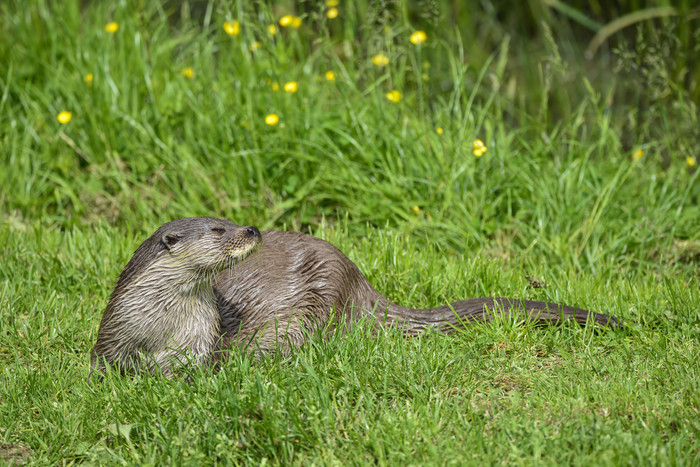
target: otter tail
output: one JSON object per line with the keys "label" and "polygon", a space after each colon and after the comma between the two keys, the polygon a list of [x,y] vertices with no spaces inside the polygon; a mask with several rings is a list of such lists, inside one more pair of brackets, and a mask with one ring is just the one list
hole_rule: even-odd
{"label": "otter tail", "polygon": [[414,336],[421,334],[425,329],[432,327],[444,333],[450,333],[457,329],[476,323],[488,323],[498,316],[515,315],[529,321],[545,324],[554,324],[572,320],[583,325],[589,322],[608,327],[619,329],[623,327],[622,323],[617,318],[579,308],[547,302],[495,297],[476,298],[454,302],[449,305],[428,309],[414,309],[401,307],[390,302],[378,303],[374,314],[384,323],[397,325],[406,329],[407,335]]}

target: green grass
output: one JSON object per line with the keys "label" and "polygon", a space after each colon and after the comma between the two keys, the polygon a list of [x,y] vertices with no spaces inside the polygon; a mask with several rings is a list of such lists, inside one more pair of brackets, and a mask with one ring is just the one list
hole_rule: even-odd
{"label": "green grass", "polygon": [[[390,4],[384,13],[367,2],[341,2],[339,18],[327,21],[321,4],[250,6],[245,2],[195,2],[157,7],[155,2],[56,2],[35,0],[0,4],[0,206],[0,462],[169,464],[215,463],[354,464],[641,464],[688,465],[700,462],[699,340],[700,174],[685,161],[698,155],[694,101],[668,77],[671,93],[653,101],[654,112],[626,113],[628,103],[614,100],[631,83],[595,78],[610,64],[601,58],[581,77],[571,52],[586,46],[546,34],[528,43],[527,31],[512,29],[513,38],[500,36],[495,12],[449,17],[449,2],[439,2],[437,20],[423,4]],[[430,307],[461,298],[494,295],[550,300],[606,312],[636,324],[621,332],[563,327],[540,328],[504,320],[454,335],[405,340],[391,331],[375,336],[361,328],[325,341],[318,337],[288,357],[257,362],[238,354],[216,375],[198,373],[187,381],[110,375],[102,385],[87,383],[88,357],[111,287],[138,244],[163,222],[188,215],[213,215],[264,228],[304,230],[333,242],[360,266],[375,287],[397,303]],[[266,27],[285,13],[303,14],[303,27],[270,36]],[[429,40],[419,48],[407,41],[412,30],[425,28]],[[369,58],[382,51],[392,59],[386,68],[373,67]],[[228,37],[221,24],[239,19],[242,33]],[[472,141],[482,138],[489,150],[479,159],[472,154]],[[288,81],[300,83],[295,94],[271,89]],[[266,126],[263,118],[272,111],[281,117],[278,126]],[[527,274],[547,282],[546,288],[529,288]],[[395,88],[404,95],[399,103],[389,102],[384,95]],[[55,120],[61,109],[73,112],[67,126]],[[114,36],[103,31],[112,19],[121,26]],[[577,32],[550,21],[568,39]],[[629,157],[639,147],[645,151],[640,162]],[[337,73],[335,83],[323,79],[328,69]],[[180,73],[187,66],[195,71],[191,80]],[[95,75],[91,87],[82,80],[87,72]],[[632,119],[640,131],[629,135]]]}
{"label": "green grass", "polygon": [[318,232],[345,247],[377,286],[399,302],[430,306],[455,297],[490,293],[562,300],[642,321],[627,332],[596,332],[571,326],[544,330],[507,321],[470,329],[455,336],[432,335],[408,341],[391,332],[375,337],[361,329],[324,341],[316,339],[287,359],[252,362],[247,356],[234,357],[218,375],[196,374],[190,382],[111,376],[101,385],[86,382],[89,349],[95,338],[100,311],[106,300],[110,283],[139,240],[120,237],[118,229],[104,225],[88,230],[56,231],[3,229],[3,289],[4,329],[1,424],[4,442],[29,447],[33,462],[79,461],[145,463],[276,461],[281,463],[390,462],[493,461],[563,463],[687,463],[697,459],[699,395],[697,288],[689,289],[681,278],[657,279],[588,276],[579,281],[560,275],[546,278],[557,285],[531,292],[520,272],[485,259],[444,257],[434,248],[416,249],[407,235],[370,233],[362,240],[338,230]]}

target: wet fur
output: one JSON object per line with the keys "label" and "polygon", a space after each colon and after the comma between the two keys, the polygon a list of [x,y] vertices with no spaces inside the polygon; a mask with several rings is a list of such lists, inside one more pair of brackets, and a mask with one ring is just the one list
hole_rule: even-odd
{"label": "wet fur", "polygon": [[[342,324],[351,326],[364,317],[376,326],[400,326],[407,336],[417,336],[430,326],[446,333],[474,322],[487,322],[496,315],[516,312],[533,321],[551,323],[572,320],[584,324],[590,321],[612,327],[620,326],[615,318],[581,309],[552,303],[491,297],[469,299],[430,309],[415,309],[395,305],[374,289],[355,264],[334,246],[324,240],[300,233],[277,231],[258,232],[255,228],[238,226],[228,221],[210,218],[187,218],[165,224],[140,246],[121,274],[104,313],[91,359],[92,371],[103,372],[107,364],[125,372],[159,369],[166,374],[172,374],[172,360],[200,365],[210,364],[219,349],[241,346],[262,354],[302,345],[310,334]],[[225,228],[226,233],[218,237],[212,235],[212,228]]]}
{"label": "wet fur", "polygon": [[374,289],[356,265],[337,248],[324,240],[300,233],[280,231],[264,231],[262,235],[262,245],[256,253],[234,267],[219,274],[214,283],[221,319],[221,329],[228,344],[250,346],[263,353],[303,344],[309,334],[329,326],[333,311],[339,314],[340,321],[350,325],[365,316],[378,327],[389,325],[401,326],[407,336],[417,336],[430,326],[446,333],[474,322],[489,322],[495,315],[516,312],[534,321],[545,323],[555,323],[571,319],[583,324],[589,321],[614,327],[619,326],[619,321],[606,315],[554,303],[491,297],[469,299],[430,309],[417,309],[402,307],[391,302]]}
{"label": "wet fur", "polygon": [[230,267],[255,249],[260,242],[260,234],[255,227],[241,227],[229,221],[202,217],[182,219],[164,224],[138,248],[120,275],[102,318],[96,343],[91,353],[91,372],[104,372],[109,365],[122,372],[157,371],[170,375],[174,366],[191,363],[199,365],[207,363],[220,338],[220,316],[211,283],[216,274]]}

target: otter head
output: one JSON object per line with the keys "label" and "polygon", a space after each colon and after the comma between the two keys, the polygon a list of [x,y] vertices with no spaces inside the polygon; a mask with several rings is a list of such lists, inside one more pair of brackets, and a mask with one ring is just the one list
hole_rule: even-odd
{"label": "otter head", "polygon": [[[178,285],[185,289],[204,283],[210,284],[213,276],[243,259],[255,250],[261,244],[261,235],[256,227],[241,227],[227,220],[205,217],[181,218],[162,225],[154,234],[140,245],[127,265],[120,275],[115,291],[138,282],[140,277],[153,269],[164,270],[163,282],[173,282],[169,286]],[[151,279],[147,277],[149,284],[154,285]]]}
{"label": "otter head", "polygon": [[114,365],[125,371],[133,371],[145,366],[151,369],[157,367],[169,374],[173,359],[204,363],[212,351],[220,334],[220,320],[211,282],[215,275],[251,254],[261,244],[261,235],[257,228],[239,226],[230,221],[206,217],[182,218],[166,223],[138,247],[130,261],[121,273],[103,316],[91,357],[93,370],[104,371],[105,365]]}

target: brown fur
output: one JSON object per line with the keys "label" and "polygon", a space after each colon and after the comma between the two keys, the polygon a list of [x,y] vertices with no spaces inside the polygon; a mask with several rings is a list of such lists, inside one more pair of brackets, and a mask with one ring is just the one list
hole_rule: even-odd
{"label": "brown fur", "polygon": [[[172,360],[188,359],[197,364],[209,364],[220,337],[224,338],[223,348],[239,345],[265,353],[302,345],[310,334],[340,323],[351,325],[364,317],[377,326],[400,326],[408,336],[417,336],[430,326],[447,333],[474,322],[488,322],[498,313],[520,312],[530,320],[547,323],[571,320],[584,324],[589,321],[613,327],[620,326],[615,318],[581,309],[552,303],[491,297],[469,299],[430,309],[412,309],[393,304],[373,288],[356,265],[329,242],[304,234],[280,231],[259,232],[253,227],[240,227],[228,221],[209,218],[188,218],[165,224],[140,246],[121,274],[104,313],[91,359],[93,371],[104,371],[106,365],[116,366],[122,371],[159,368],[170,374]],[[224,233],[212,234],[212,228],[225,229]],[[240,261],[256,248],[255,253]]]}
{"label": "brown fur", "polygon": [[397,325],[403,328],[407,336],[417,336],[430,326],[448,334],[458,327],[475,322],[488,322],[498,313],[521,312],[531,320],[544,323],[556,323],[565,320],[574,320],[582,324],[590,321],[614,327],[619,326],[618,320],[609,316],[563,305],[536,301],[489,297],[464,300],[430,309],[413,309],[393,304],[373,288],[356,265],[338,249],[326,241],[305,234],[281,231],[264,231],[262,244],[256,253],[234,267],[219,274],[214,283],[221,319],[221,330],[229,344],[251,346],[264,353],[273,350],[279,346],[283,349],[303,344],[307,335],[328,326],[333,311],[340,313],[340,321],[350,324],[365,316],[377,325]]}
{"label": "brown fur", "polygon": [[172,374],[172,362],[201,364],[207,362],[219,341],[220,333],[219,315],[211,284],[215,275],[251,253],[260,244],[260,232],[254,227],[241,227],[229,221],[204,217],[181,219],[164,224],[152,236],[142,243],[120,275],[102,318],[96,343],[91,353],[91,372],[103,373],[108,365],[124,372],[133,372],[143,369]]}

